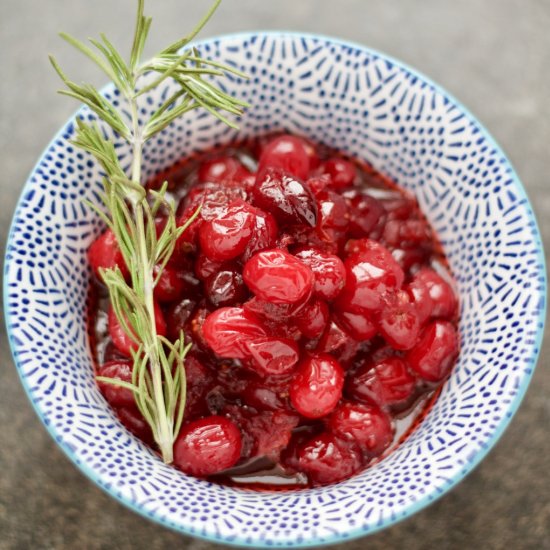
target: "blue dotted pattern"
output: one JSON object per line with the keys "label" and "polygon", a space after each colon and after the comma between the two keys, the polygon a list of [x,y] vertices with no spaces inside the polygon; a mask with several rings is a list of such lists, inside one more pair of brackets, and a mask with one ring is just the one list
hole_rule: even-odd
{"label": "blue dotted pattern", "polygon": [[[93,161],[69,144],[74,125],[69,122],[52,142],[27,182],[14,218],[6,256],[5,301],[10,337],[16,364],[32,402],[57,441],[88,475],[115,497],[152,519],[187,533],[227,543],[254,546],[306,546],[338,541],[372,532],[410,514],[454,485],[484,455],[516,408],[535,365],[544,317],[545,275],[540,238],[529,203],[506,158],[470,114],[439,89],[402,65],[364,48],[318,37],[270,33],[224,37],[200,43],[201,52],[250,74],[249,82],[235,77],[219,82],[227,91],[252,103],[240,122],[240,138],[280,129],[303,134],[367,161],[414,193],[441,239],[458,283],[462,304],[460,361],[429,416],[404,444],[376,466],[350,480],[325,488],[283,493],[249,492],[190,478],[165,465],[120,425],[95,387],[84,315],[89,274],[85,251],[101,229],[101,221],[80,200],[98,201],[102,176]],[[194,111],[146,145],[144,170],[147,178],[186,154],[231,140],[238,134],[207,115]],[[172,91],[169,84],[163,91],[147,94],[141,107],[144,117]],[[123,164],[130,156],[126,144],[115,142]],[[122,100],[110,86],[104,94],[116,104]],[[85,108],[78,115],[91,120],[95,117]]]}

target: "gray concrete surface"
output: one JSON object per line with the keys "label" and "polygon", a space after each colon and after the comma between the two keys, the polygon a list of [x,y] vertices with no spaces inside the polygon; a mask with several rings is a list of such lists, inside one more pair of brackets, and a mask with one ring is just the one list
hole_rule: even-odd
{"label": "gray concrete surface", "polygon": [[[279,0],[271,2],[246,0],[225,0],[219,13],[204,35],[260,28],[293,29],[334,35],[371,45],[411,64],[443,85],[479,116],[509,155],[532,198],[546,245],[550,246],[550,0]],[[0,383],[0,549],[157,549],[183,548],[209,550],[215,546],[174,534],[133,514],[99,490],[71,465],[42,427],[22,391],[11,360],[2,323]],[[532,385],[516,418],[496,448],[462,484],[429,508],[402,523],[369,538],[337,547],[343,550],[376,549],[550,549],[550,342],[547,338]],[[95,71],[61,44],[55,33],[63,29],[83,38],[103,30],[118,44],[127,44],[133,21],[133,0],[0,0],[0,240],[4,243],[15,203],[29,171],[54,132],[76,107],[71,102],[53,94],[58,84],[45,55],[54,51],[70,73],[83,79],[98,77]],[[149,53],[190,28],[208,3],[204,0],[150,0],[147,4],[155,19]]]}

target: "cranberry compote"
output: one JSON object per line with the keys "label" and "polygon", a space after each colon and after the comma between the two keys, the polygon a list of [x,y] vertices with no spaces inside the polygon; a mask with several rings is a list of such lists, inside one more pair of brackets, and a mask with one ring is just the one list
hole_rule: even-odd
{"label": "cranberry compote", "polygon": [[[202,208],[180,239],[154,290],[157,329],[173,342],[183,333],[192,346],[185,362],[187,394],[183,425],[174,447],[174,466],[188,474],[252,488],[283,488],[317,486],[342,481],[367,467],[394,448],[417,425],[451,371],[458,355],[458,299],[438,241],[413,198],[374,170],[304,138],[282,134],[216,150],[184,160],[148,184],[153,190],[167,179],[169,192],[177,203],[177,224],[182,225]],[[125,276],[130,276],[112,233],[106,230],[90,247],[89,258],[93,274],[91,332],[99,376],[132,382],[132,351],[138,347],[132,335],[127,335],[110,307],[108,294],[100,279],[102,268],[120,268]],[[129,389],[103,382],[98,386],[125,426],[152,447],[153,437]],[[160,231],[165,223],[162,210],[155,224]]]}

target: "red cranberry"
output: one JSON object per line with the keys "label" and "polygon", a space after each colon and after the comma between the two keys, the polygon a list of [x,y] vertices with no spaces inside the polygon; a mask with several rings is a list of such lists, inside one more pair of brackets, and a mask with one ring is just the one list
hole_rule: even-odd
{"label": "red cranberry", "polygon": [[110,269],[119,268],[125,278],[129,278],[129,272],[113,232],[109,228],[98,237],[91,245],[88,251],[88,258],[95,275],[101,280],[100,269]]}
{"label": "red cranberry", "polygon": [[223,261],[235,258],[244,252],[252,235],[255,223],[255,217],[248,204],[241,201],[231,203],[223,214],[216,218],[205,222],[201,226],[199,235],[201,248],[204,254],[214,261]]}
{"label": "red cranberry", "polygon": [[394,434],[394,430],[389,416],[376,406],[353,403],[344,403],[337,408],[331,416],[328,423],[329,428],[339,437],[356,443],[372,457],[378,456],[391,444]]}
{"label": "red cranberry", "polygon": [[398,406],[408,402],[412,396],[416,385],[416,381],[413,375],[409,372],[406,362],[399,357],[391,356],[374,363],[368,363],[359,368],[348,380],[347,389],[351,397],[356,400],[381,406]]}
{"label": "red cranberry", "polygon": [[180,337],[180,333],[185,331],[186,325],[192,314],[196,306],[196,301],[186,298],[179,302],[171,305],[166,314],[166,324],[168,328],[168,336],[172,342],[176,341]]}
{"label": "red cranberry", "polygon": [[242,442],[240,432],[236,425],[229,419],[219,416],[212,416],[193,421],[183,427],[174,445],[174,464],[186,473],[197,476],[207,476],[217,473],[233,466],[240,459]]}
{"label": "red cranberry", "polygon": [[401,268],[392,256],[390,251],[377,242],[367,239],[363,239],[356,241],[349,241],[350,256],[345,260],[346,272],[346,284],[336,304],[339,309],[358,313],[365,312],[376,312],[381,310],[383,305],[383,296],[389,291],[401,286],[404,279],[404,274]]}
{"label": "red cranberry", "polygon": [[417,220],[389,220],[385,225],[383,237],[386,244],[392,247],[397,247],[406,248],[422,246],[431,241],[431,236],[429,228],[427,224],[424,220]]}
{"label": "red cranberry", "polygon": [[263,150],[259,161],[258,174],[263,175],[264,171],[270,168],[277,168],[290,175],[300,179],[307,179],[310,169],[310,153],[306,147],[304,141],[295,136],[283,135],[272,140]]}
{"label": "red cranberry", "polygon": [[200,280],[204,281],[214,274],[227,269],[231,270],[236,269],[237,264],[233,262],[224,262],[212,260],[202,253],[197,256],[194,266],[194,270],[196,275]]}
{"label": "red cranberry", "polygon": [[187,329],[185,333],[185,337],[204,350],[210,350],[209,344],[205,338],[204,329],[205,322],[212,312],[211,306],[202,302],[194,311],[192,316],[187,325]]}
{"label": "red cranberry", "polygon": [[345,285],[346,275],[346,271],[342,260],[337,256],[325,253],[314,248],[302,248],[294,254],[299,260],[310,268],[314,275],[314,292],[320,298],[327,300],[333,300],[340,292]]}
{"label": "red cranberry", "polygon": [[298,453],[298,468],[307,474],[310,482],[314,485],[333,483],[344,480],[360,470],[363,464],[361,454],[354,445],[349,445],[340,440],[334,435],[330,433],[323,433],[314,437],[299,448]]}
{"label": "red cranberry", "polygon": [[455,328],[450,322],[439,320],[435,320],[430,323],[424,328],[416,345],[413,349],[408,352],[406,357],[409,365],[415,373],[423,379],[430,382],[440,382],[449,374],[455,362],[458,355],[458,336]]}
{"label": "red cranberry", "polygon": [[305,183],[282,171],[274,168],[270,168],[258,174],[255,186],[252,191],[253,200],[255,205],[264,210],[272,213],[280,224],[285,225],[304,224],[315,228],[317,221],[317,207],[314,195]]}
{"label": "red cranberry", "polygon": [[388,219],[393,220],[406,220],[410,218],[412,212],[418,212],[418,205],[415,199],[405,196],[400,192],[393,192],[391,195],[381,201],[388,215]]}
{"label": "red cranberry", "polygon": [[328,305],[324,302],[318,299],[314,299],[308,303],[294,316],[294,322],[302,334],[308,338],[316,338],[321,336],[327,325],[330,316]]}
{"label": "red cranberry", "polygon": [[353,185],[356,177],[356,169],[354,164],[344,159],[338,158],[332,158],[324,163],[323,168],[324,173],[329,174],[331,178],[332,187],[339,190]]}
{"label": "red cranberry", "polygon": [[345,199],[338,193],[329,190],[320,192],[317,197],[319,214],[318,227],[320,231],[325,232],[329,229],[333,229],[346,231],[349,221],[349,217],[347,205]]}
{"label": "red cranberry", "polygon": [[369,315],[362,313],[355,313],[343,311],[336,311],[333,315],[335,322],[354,339],[360,341],[364,341],[369,340],[377,334],[378,330],[377,325]]}
{"label": "red cranberry", "polygon": [[[450,319],[455,317],[457,313],[458,302],[455,294],[451,286],[434,270],[430,268],[424,268],[416,273],[410,286],[416,304],[418,299],[431,303],[431,317],[436,317]],[[429,298],[424,295],[421,289],[422,285],[427,291]]]}
{"label": "red cranberry", "polygon": [[205,289],[205,294],[208,299],[215,307],[219,307],[235,305],[241,303],[246,299],[248,292],[242,278],[242,275],[237,271],[228,269],[216,273],[212,275],[206,280],[204,285]]}
{"label": "red cranberry", "polygon": [[[109,333],[114,344],[118,349],[128,357],[132,357],[132,350],[136,351],[138,348],[138,344],[126,333],[116,317],[114,310],[110,307],[108,317]],[[155,302],[154,307],[155,321],[157,334],[164,336],[166,336],[167,328],[162,311],[157,303]]]}
{"label": "red cranberry", "polygon": [[154,440],[150,426],[139,411],[136,406],[127,406],[116,409],[117,415],[121,423],[134,435],[148,445],[154,445]]}
{"label": "red cranberry", "polygon": [[298,347],[293,340],[286,338],[265,337],[246,342],[245,346],[249,353],[250,361],[255,371],[262,376],[273,375],[283,375],[293,371],[299,359],[299,352]]}
{"label": "red cranberry", "polygon": [[250,173],[238,160],[232,157],[222,156],[202,162],[198,171],[198,179],[199,183],[210,182],[222,184],[235,181],[239,182],[246,178]]}
{"label": "red cranberry", "polygon": [[252,236],[249,241],[242,256],[243,260],[246,261],[252,257],[255,253],[271,248],[275,245],[278,232],[277,224],[274,217],[269,213],[254,207],[253,211],[255,216]]}
{"label": "red cranberry", "polygon": [[311,177],[306,181],[307,185],[316,197],[317,197],[326,189],[331,185],[331,177],[327,174],[321,174],[323,175],[318,175]]}
{"label": "red cranberry", "polygon": [[256,253],[245,265],[243,271],[243,279],[252,292],[261,299],[274,303],[296,303],[306,298],[312,291],[314,279],[312,271],[308,267],[293,256],[282,250],[275,249]]}
{"label": "red cranberry", "polygon": [[421,280],[417,280],[415,276],[413,279],[405,288],[412,302],[415,305],[420,324],[423,325],[430,316],[433,308],[433,303],[427,285]]}
{"label": "red cranberry", "polygon": [[[115,407],[135,405],[134,393],[130,390],[126,388],[108,383],[98,382],[98,386],[108,402]],[[130,383],[132,383],[132,371],[133,369],[131,361],[111,361],[102,365],[98,370],[97,375],[103,377]]]}
{"label": "red cranberry", "polygon": [[266,336],[265,330],[261,325],[258,319],[252,314],[239,307],[226,307],[219,309],[208,315],[202,328],[202,333],[205,340],[209,347],[217,354],[222,357],[241,359],[246,358],[250,356],[250,352],[246,346],[247,342],[253,341]]}
{"label": "red cranberry", "polygon": [[295,317],[300,310],[305,306],[307,300],[293,304],[276,304],[262,300],[257,297],[254,297],[243,304],[244,309],[259,317],[269,333],[276,336],[287,337],[297,340],[301,337],[301,333],[295,325],[290,323],[290,319]]}
{"label": "red cranberry", "polygon": [[299,413],[308,418],[319,418],[331,412],[341,398],[344,379],[344,373],[338,361],[329,355],[320,353],[306,358],[299,367],[298,373],[290,387],[290,396],[292,405]]}
{"label": "red cranberry", "polygon": [[384,338],[394,349],[401,350],[407,350],[412,348],[417,342],[420,329],[420,323],[416,307],[410,300],[409,295],[404,291],[396,291],[386,295],[384,299],[384,304],[378,320],[378,326],[381,334]]}
{"label": "red cranberry", "polygon": [[258,410],[268,410],[272,411],[279,410],[286,410],[291,409],[288,400],[288,391],[279,389],[273,386],[272,379],[268,378],[261,381],[254,380],[249,382],[241,395],[246,404]]}
{"label": "red cranberry", "polygon": [[359,349],[360,343],[352,337],[349,333],[344,330],[332,319],[326,329],[317,346],[317,350],[331,354],[337,358],[343,367],[347,368],[355,356]]}
{"label": "red cranberry", "polygon": [[394,248],[392,251],[392,255],[396,260],[403,270],[405,272],[411,274],[415,273],[420,267],[428,262],[433,251],[430,246],[417,246],[415,247],[405,249],[401,248]]}
{"label": "red cranberry", "polygon": [[214,383],[214,379],[210,370],[205,366],[203,361],[197,355],[189,353],[185,358],[184,365],[186,377],[186,400],[184,416],[186,420],[200,416],[207,413],[206,400],[206,395],[212,387]]}
{"label": "red cranberry", "polygon": [[[154,290],[154,295],[155,299],[162,303],[175,301],[181,298],[187,288],[187,286],[183,271],[168,263],[164,268],[159,277]],[[156,266],[154,272],[156,277],[158,274],[158,266]]]}
{"label": "red cranberry", "polygon": [[385,222],[386,214],[385,210],[381,203],[373,197],[357,190],[353,190],[345,193],[345,195],[348,205],[348,213],[349,217],[348,232],[349,236],[355,238],[363,238],[368,236],[375,237],[375,232],[382,228]]}

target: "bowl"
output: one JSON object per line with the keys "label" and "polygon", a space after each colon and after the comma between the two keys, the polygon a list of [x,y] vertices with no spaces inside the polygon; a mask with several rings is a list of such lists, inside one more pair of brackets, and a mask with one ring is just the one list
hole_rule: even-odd
{"label": "bowl", "polygon": [[[74,132],[73,120],[66,123],[44,152],[21,193],[8,240],[4,285],[7,326],[15,363],[28,396],[51,435],[74,463],[106,492],[145,517],[186,534],[222,543],[255,547],[298,547],[334,543],[373,533],[417,512],[452,488],[481,461],[500,436],[520,404],[535,366],[543,332],[546,284],[543,250],[534,215],[523,187],[508,160],[480,123],[449,94],[404,64],[362,46],[320,36],[279,32],[256,32],[210,39],[197,44],[202,53],[247,72],[251,80],[232,78],[219,84],[253,105],[240,120],[240,138],[280,129],[302,134],[368,162],[416,195],[422,208],[440,238],[457,281],[461,304],[461,354],[457,365],[427,417],[395,451],[374,466],[344,482],[320,488],[286,492],[247,491],[189,477],[166,465],[120,424],[96,387],[86,325],[89,272],[86,249],[103,228],[100,218],[81,202],[84,198],[97,202],[102,177],[95,162],[69,144]],[[238,133],[197,110],[178,121],[147,145],[144,157],[144,176],[148,178],[186,154],[234,139]],[[164,89],[147,94],[142,107],[148,112],[161,103],[173,84],[167,83]],[[103,93],[117,104],[121,98],[111,85]],[[120,142],[117,150],[123,162],[129,155],[129,148]],[[92,121],[95,117],[84,107],[77,115]]]}

